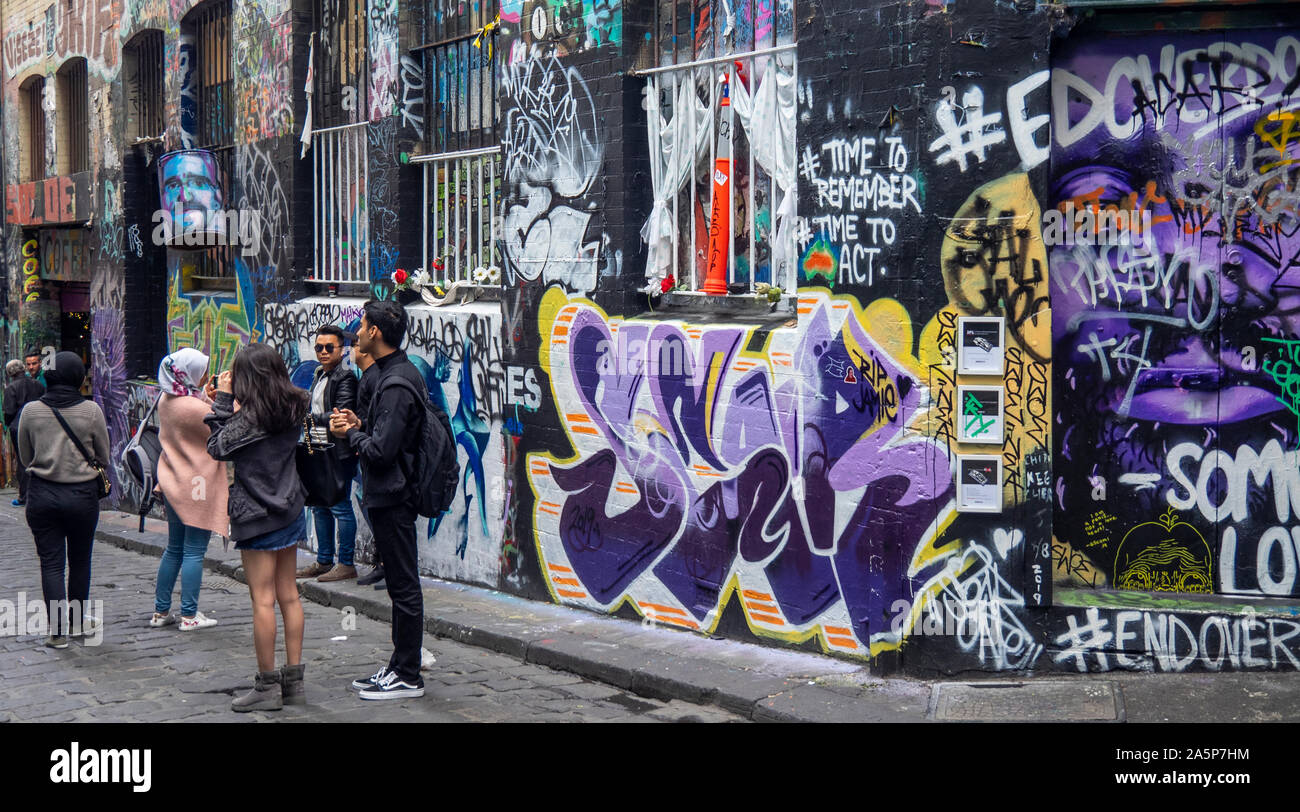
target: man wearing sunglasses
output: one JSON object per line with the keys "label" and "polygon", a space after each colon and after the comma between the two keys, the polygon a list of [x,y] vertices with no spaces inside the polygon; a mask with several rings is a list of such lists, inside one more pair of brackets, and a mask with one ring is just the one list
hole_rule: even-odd
{"label": "man wearing sunglasses", "polygon": [[[347,443],[335,442],[329,452],[348,474],[349,486],[343,498],[337,504],[326,507],[310,507],[317,537],[317,561],[298,570],[297,578],[316,578],[320,581],[335,581],[355,578],[354,552],[357,525],[352,505],[351,484],[356,468],[356,456]],[[344,347],[344,332],[336,326],[328,325],[321,328],[316,337],[314,348],[319,367],[315,372],[310,390],[310,408],[318,441],[328,442],[329,419],[334,409],[357,409],[357,378],[342,362]],[[337,524],[338,562],[334,561]]]}

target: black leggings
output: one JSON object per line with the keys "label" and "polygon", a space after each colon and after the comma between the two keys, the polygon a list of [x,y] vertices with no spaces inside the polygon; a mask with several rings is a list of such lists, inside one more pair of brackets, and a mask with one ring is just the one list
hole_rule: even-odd
{"label": "black leggings", "polygon": [[[98,485],[94,479],[84,483],[57,483],[32,475],[29,483],[26,510],[26,518],[33,535],[40,562],[43,596],[47,607],[73,601],[74,610],[83,614],[88,607],[91,572],[91,553],[99,516]],[[65,612],[51,612],[49,631],[51,635],[62,635],[67,633]],[[80,628],[79,615],[75,627]],[[65,560],[67,579],[65,588]]]}

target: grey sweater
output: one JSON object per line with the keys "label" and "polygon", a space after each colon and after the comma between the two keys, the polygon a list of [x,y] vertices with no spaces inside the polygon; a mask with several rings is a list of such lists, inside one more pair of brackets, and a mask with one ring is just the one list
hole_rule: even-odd
{"label": "grey sweater", "polygon": [[[18,437],[19,445],[19,456],[29,473],[49,481],[64,483],[79,483],[94,479],[98,474],[86,461],[46,404],[37,400],[25,405],[20,413]],[[110,453],[105,418],[99,406],[94,401],[85,401],[74,406],[61,409],[60,413],[90,454],[103,466],[107,466]]]}

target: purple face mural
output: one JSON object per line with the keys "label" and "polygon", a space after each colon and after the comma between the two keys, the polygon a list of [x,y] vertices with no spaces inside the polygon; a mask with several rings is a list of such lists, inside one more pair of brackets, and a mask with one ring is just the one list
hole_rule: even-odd
{"label": "purple face mural", "polygon": [[[1150,581],[1154,590],[1296,594],[1297,547],[1271,530],[1290,525],[1300,387],[1289,385],[1292,370],[1300,371],[1290,351],[1300,334],[1300,245],[1297,182],[1300,172],[1300,40],[1282,33],[1233,31],[1217,35],[1120,36],[1083,38],[1063,49],[1053,66],[1052,195],[1045,208],[1098,215],[1129,224],[1100,238],[1089,225],[1050,249],[1058,420],[1056,535],[1121,587]],[[1145,554],[1120,543],[1133,528],[1154,523],[1172,507],[1165,524],[1186,529],[1149,539],[1170,571],[1158,579],[1135,579],[1118,570]]]}

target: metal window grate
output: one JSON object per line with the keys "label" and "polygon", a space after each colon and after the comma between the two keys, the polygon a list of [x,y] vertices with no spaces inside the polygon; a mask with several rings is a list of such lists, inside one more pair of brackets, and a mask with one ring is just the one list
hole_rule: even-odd
{"label": "metal window grate", "polygon": [[[494,65],[497,55],[496,28],[484,29],[496,20],[500,9],[496,0],[465,5],[455,0],[427,0],[425,44],[414,50],[422,57],[426,91],[426,144],[430,153],[412,159],[423,164],[423,266],[436,280],[487,282],[474,272],[500,265],[496,246],[500,233],[498,210],[502,180],[502,159],[497,126],[501,116]],[[432,267],[435,260],[443,262],[442,271]]]}
{"label": "metal window grate", "polygon": [[307,281],[335,283],[364,283],[369,281],[369,247],[367,205],[368,183],[366,122],[314,131],[312,144],[315,253],[313,277]]}
{"label": "metal window grate", "polygon": [[462,0],[427,0],[426,4],[425,49],[451,40],[474,36],[486,25],[494,20],[499,12],[499,3],[495,0],[487,0],[483,2],[466,3]]}
{"label": "metal window grate", "polygon": [[[773,155],[794,156],[793,126],[780,127],[754,116],[747,128],[730,99],[745,89],[756,102],[767,80],[787,88],[789,106],[793,107],[793,88],[797,87],[794,16],[795,1],[761,3],[756,0],[658,0],[655,6],[653,49],[658,67],[643,72],[660,109],[649,125],[659,127],[661,118],[687,144],[698,145],[681,186],[671,192],[670,212],[677,236],[669,272],[685,290],[699,291],[718,252],[725,251],[728,289],[754,291],[758,283],[770,283],[792,293],[797,284],[792,214],[782,205],[795,190],[779,186],[773,174]],[[727,234],[719,240],[714,219],[714,177],[725,177]],[[756,161],[756,152],[768,159]]]}
{"label": "metal window grate", "polygon": [[89,142],[87,64],[85,58],[78,58],[67,61],[58,71],[59,102],[65,117],[59,122],[63,135],[61,147],[66,151],[59,159],[60,174],[80,173],[89,169]]}
{"label": "metal window grate", "polygon": [[[475,278],[474,271],[500,265],[496,251],[499,228],[497,213],[502,180],[501,153],[499,146],[447,154],[424,156],[413,159],[424,164],[422,195],[424,217],[423,266],[435,280],[486,282]],[[441,271],[431,269],[434,259],[440,259],[444,265]]]}
{"label": "metal window grate", "polygon": [[315,59],[315,104],[319,111],[319,123],[325,128],[356,122],[366,117],[367,45],[366,3],[362,0],[320,0],[315,9],[318,36]]}
{"label": "metal window grate", "polygon": [[[234,140],[232,58],[230,34],[231,16],[231,0],[211,0],[192,11],[185,19],[184,24],[193,33],[195,46],[195,82],[197,102],[197,145],[214,153],[222,175],[223,199],[229,203]],[[227,245],[214,247],[195,254],[191,278],[193,287],[227,289],[235,275],[235,247]]]}
{"label": "metal window grate", "polygon": [[126,134],[128,143],[137,139],[161,137],[164,130],[164,78],[163,33],[157,30],[149,30],[138,35],[124,51],[124,67],[126,71],[125,93],[128,120]]}
{"label": "metal window grate", "polygon": [[46,132],[45,111],[43,103],[45,92],[45,77],[36,77],[28,82],[23,91],[28,116],[26,181],[42,180],[45,175],[46,151]]}
{"label": "metal window grate", "polygon": [[233,109],[230,28],[231,0],[216,0],[192,12],[197,67],[198,125],[198,142],[208,147],[233,145]]}
{"label": "metal window grate", "polygon": [[451,0],[431,0],[427,7],[428,19],[427,31],[429,42],[415,50],[423,53],[426,95],[428,149],[432,154],[447,153],[496,147],[499,143],[496,127],[500,114],[495,63],[497,56],[495,29],[483,33],[483,28],[497,17],[498,7],[496,1],[473,4],[466,15],[458,13]]}

